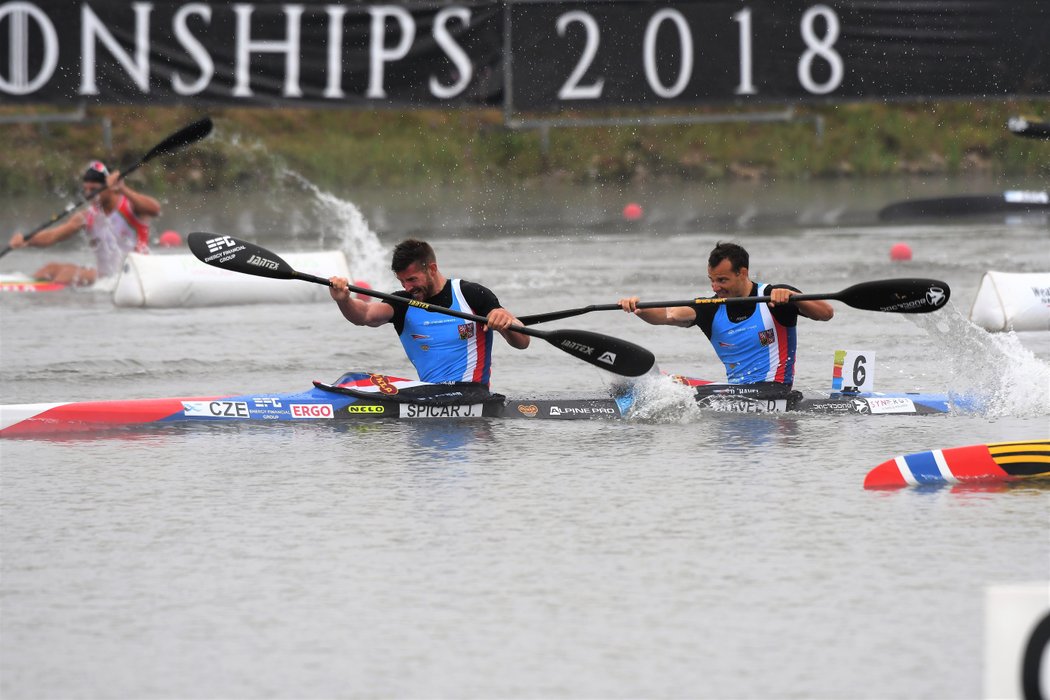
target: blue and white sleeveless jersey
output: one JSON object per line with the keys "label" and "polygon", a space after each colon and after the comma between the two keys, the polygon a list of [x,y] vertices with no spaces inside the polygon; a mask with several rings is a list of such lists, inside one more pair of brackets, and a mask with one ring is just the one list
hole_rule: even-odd
{"label": "blue and white sleeveless jersey", "polygon": [[[795,326],[784,326],[773,314],[766,303],[757,303],[752,314],[738,323],[730,320],[726,304],[719,305],[712,320],[710,340],[717,354],[725,365],[728,382],[732,384],[749,384],[759,382],[777,382],[791,385],[793,381],[797,339]],[[767,296],[772,286],[756,281],[753,286],[757,296]]]}
{"label": "blue and white sleeveless jersey", "polygon": [[[409,359],[416,368],[420,380],[433,383],[450,382],[470,382],[488,385],[490,380],[493,331],[482,332],[484,324],[428,311],[414,306],[408,306],[405,315],[404,325],[399,337]],[[452,300],[448,308],[467,313],[475,313],[465,299],[458,279],[450,279]]]}

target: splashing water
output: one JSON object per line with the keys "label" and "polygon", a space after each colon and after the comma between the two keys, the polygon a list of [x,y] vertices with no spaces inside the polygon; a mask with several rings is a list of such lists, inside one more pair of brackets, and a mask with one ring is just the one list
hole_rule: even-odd
{"label": "splashing water", "polygon": [[320,220],[327,224],[316,229],[319,233],[319,242],[323,246],[330,233],[336,236],[339,248],[345,252],[355,280],[363,280],[374,286],[383,281],[389,274],[386,267],[389,253],[381,244],[376,234],[372,231],[359,208],[354,204],[318,187],[298,173],[285,168],[281,174],[295,182],[312,196],[314,209]]}
{"label": "splashing water", "polygon": [[629,392],[635,397],[630,412],[630,419],[646,422],[663,423],[689,423],[702,417],[701,410],[695,400],[695,389],[673,380],[671,376],[661,373],[655,368],[647,374],[635,379],[618,378],[608,387],[613,395],[620,395]]}
{"label": "splashing water", "polygon": [[[215,138],[221,143],[238,152],[239,158],[250,162],[257,189],[272,193],[260,202],[261,209],[246,208],[242,213],[243,219],[236,228],[260,235],[258,228],[275,235],[274,224],[278,222],[280,238],[285,242],[288,237],[324,247],[333,244],[346,254],[353,281],[365,281],[374,287],[389,284],[388,254],[356,205],[320,188],[302,175],[288,167],[283,158],[272,154],[262,142],[244,138],[237,132],[226,134],[218,131]],[[291,187],[306,195],[305,207],[287,207]]]}
{"label": "splashing water", "polygon": [[1015,332],[991,334],[963,317],[952,303],[942,313],[906,316],[925,331],[940,349],[951,370],[952,380],[950,390],[952,394],[982,396],[981,413],[990,417],[1050,415],[1050,366],[1023,345]]}

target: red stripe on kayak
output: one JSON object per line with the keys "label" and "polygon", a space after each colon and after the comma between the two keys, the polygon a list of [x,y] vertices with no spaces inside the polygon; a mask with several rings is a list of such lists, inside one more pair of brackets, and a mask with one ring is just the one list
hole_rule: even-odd
{"label": "red stripe on kayak", "polygon": [[962,482],[998,480],[1009,479],[1010,475],[997,464],[989,453],[988,444],[951,448],[943,450],[944,460],[952,474]]}
{"label": "red stripe on kayak", "polygon": [[[995,461],[989,451],[989,445],[974,445],[940,450],[949,473],[962,483],[971,483],[995,481],[1007,481],[1015,479]],[[908,487],[909,483],[902,473],[897,460],[905,461],[904,457],[896,457],[878,465],[867,474],[863,486],[867,489]]]}
{"label": "red stripe on kayak", "polygon": [[146,399],[122,401],[77,402],[58,406],[29,417],[0,431],[0,436],[4,437],[97,429],[101,426],[133,425],[157,422],[182,412],[184,401],[210,401],[225,397],[190,397],[183,398]]}
{"label": "red stripe on kayak", "polygon": [[42,281],[28,281],[24,282],[0,282],[0,291],[9,292],[46,292],[57,291],[65,289],[66,285],[61,283]]}
{"label": "red stripe on kayak", "polygon": [[907,486],[908,483],[902,475],[896,461],[896,458],[885,461],[874,468],[867,474],[863,486],[865,489],[888,488],[897,488]]}

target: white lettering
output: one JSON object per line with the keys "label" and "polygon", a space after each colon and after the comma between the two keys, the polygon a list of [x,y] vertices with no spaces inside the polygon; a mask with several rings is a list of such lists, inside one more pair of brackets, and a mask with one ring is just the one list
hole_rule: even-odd
{"label": "white lettering", "polygon": [[81,35],[82,57],[80,94],[93,95],[99,94],[96,82],[96,40],[100,41],[127,72],[141,92],[148,94],[150,90],[149,85],[150,66],[149,59],[150,42],[149,37],[149,18],[153,5],[149,3],[132,3],[135,14],[135,54],[134,59],[128,54],[87,3],[83,5],[81,16]]}
{"label": "white lettering", "polygon": [[586,73],[599,49],[600,41],[600,31],[597,23],[592,16],[585,12],[577,10],[563,14],[557,19],[556,26],[559,36],[565,36],[569,23],[578,22],[585,28],[586,40],[584,50],[579,61],[568,79],[559,90],[558,97],[563,100],[570,99],[598,99],[602,94],[604,83],[604,78],[599,79],[589,86],[580,86],[580,81]]}
{"label": "white lettering", "polygon": [[1020,191],[1012,190],[1004,192],[1004,201],[1014,203],[1022,203],[1045,204],[1050,203],[1050,193],[1039,191]]}
{"label": "white lettering", "polygon": [[211,7],[203,3],[192,3],[179,8],[173,18],[173,26],[175,37],[180,44],[195,62],[200,69],[199,77],[192,83],[185,82],[181,73],[175,72],[172,78],[172,88],[178,95],[195,95],[204,90],[210,82],[215,70],[213,59],[203,45],[190,31],[187,25],[187,19],[192,15],[200,16],[206,24],[210,24],[212,15]]}
{"label": "white lettering", "polygon": [[[402,7],[389,5],[368,8],[371,16],[370,63],[369,83],[365,97],[382,99],[387,97],[383,84],[385,63],[403,59],[409,52],[416,33],[415,23],[410,13]],[[396,47],[389,49],[385,47],[386,21],[389,17],[395,19],[399,25],[401,38]]]}
{"label": "white lettering", "polygon": [[286,32],[284,41],[251,40],[251,17],[255,6],[247,4],[235,4],[234,8],[237,18],[235,61],[235,86],[231,95],[238,97],[249,97],[254,94],[250,86],[250,61],[252,53],[283,53],[285,57],[285,78],[282,93],[283,97],[302,97],[302,92],[299,84],[301,19],[304,8],[302,5],[286,5],[282,6],[286,19]]}
{"label": "white lettering", "polygon": [[[843,80],[844,70],[842,58],[833,48],[841,30],[838,17],[834,10],[825,5],[815,5],[806,11],[801,21],[801,33],[808,49],[801,56],[797,69],[798,78],[802,86],[811,94],[827,94],[838,88]],[[812,76],[812,63],[817,56],[825,60],[830,70],[830,75],[824,83],[817,83]],[[823,38],[818,38],[814,30],[814,21],[818,16],[823,18],[826,24],[826,31]]]}
{"label": "white lettering", "polygon": [[734,94],[743,95],[756,94],[757,91],[753,83],[752,52],[752,33],[751,8],[746,8],[732,15],[733,20],[739,23],[739,69],[740,81]]}
{"label": "white lettering", "polygon": [[[645,71],[649,85],[657,96],[665,98],[674,98],[682,93],[692,77],[693,63],[693,44],[689,26],[684,16],[679,11],[671,9],[663,9],[654,14],[647,26],[644,38],[643,58]],[[678,78],[674,85],[668,87],[664,86],[657,71],[656,51],[658,34],[661,24],[666,20],[671,20],[677,28],[681,47],[681,55]]]}
{"label": "white lettering", "polygon": [[[57,67],[59,51],[57,34],[54,26],[47,15],[36,6],[25,2],[11,2],[0,7],[0,25],[6,17],[9,23],[8,34],[10,43],[8,51],[9,73],[7,79],[0,75],[0,91],[15,95],[29,94],[44,86],[53,75]],[[34,19],[43,40],[42,63],[35,77],[29,78],[29,18]]]}
{"label": "white lettering", "polygon": [[343,37],[343,19],[346,13],[346,7],[329,5],[325,8],[328,15],[327,77],[326,87],[323,95],[327,98],[337,99],[344,97],[345,93],[342,89],[342,59]]}
{"label": "white lettering", "polygon": [[459,95],[468,85],[473,75],[473,67],[469,57],[448,30],[446,25],[451,17],[461,20],[462,24],[469,27],[471,16],[470,10],[462,7],[445,8],[436,14],[434,21],[433,36],[438,44],[445,52],[456,68],[460,78],[450,86],[443,85],[435,76],[431,76],[429,84],[431,94],[440,99],[448,99]]}

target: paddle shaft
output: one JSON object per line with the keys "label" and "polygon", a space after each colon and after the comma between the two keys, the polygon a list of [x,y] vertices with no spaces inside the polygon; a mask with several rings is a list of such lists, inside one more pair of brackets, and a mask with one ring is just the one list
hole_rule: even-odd
{"label": "paddle shaft", "polygon": [[[119,182],[157,156],[162,154],[167,153],[204,138],[212,130],[212,123],[210,118],[205,118],[190,125],[169,136],[154,147],[135,163],[121,170],[117,180]],[[27,242],[37,234],[64,219],[81,207],[89,203],[110,187],[107,183],[100,189],[74,203],[45,222],[23,235],[23,240]],[[1,258],[13,249],[9,245],[0,250]]]}
{"label": "paddle shaft", "polygon": [[[767,303],[773,301],[771,296],[757,296],[755,297],[723,298],[699,298],[669,301],[640,302],[635,306],[639,309],[680,307],[703,304],[750,303]],[[623,310],[619,304],[597,304],[575,309],[525,316],[518,319],[525,325],[552,321],[598,311],[604,311]],[[828,300],[838,298],[832,294],[800,294],[791,296],[791,302],[814,300]]]}
{"label": "paddle shaft", "polygon": [[[852,307],[865,310],[902,313],[923,313],[933,311],[946,304],[950,294],[948,284],[937,280],[913,278],[861,282],[837,293],[795,293],[788,299],[791,303],[807,301],[830,300],[840,301]],[[639,302],[636,308],[661,308],[703,305],[741,303],[768,303],[772,301],[771,296],[748,296],[723,298],[698,298],[670,301]],[[621,310],[620,304],[599,304],[578,308],[520,317],[519,320],[524,326],[561,319],[597,311]]]}
{"label": "paddle shaft", "polygon": [[[385,301],[420,308],[427,312],[442,314],[482,323],[487,323],[487,318],[481,316],[423,302],[413,299],[347,284],[347,289],[351,292],[376,298]],[[522,326],[512,325],[507,329],[522,334],[543,339],[548,339],[552,333],[526,328]],[[290,272],[294,278],[332,287],[330,280],[294,270]]]}

